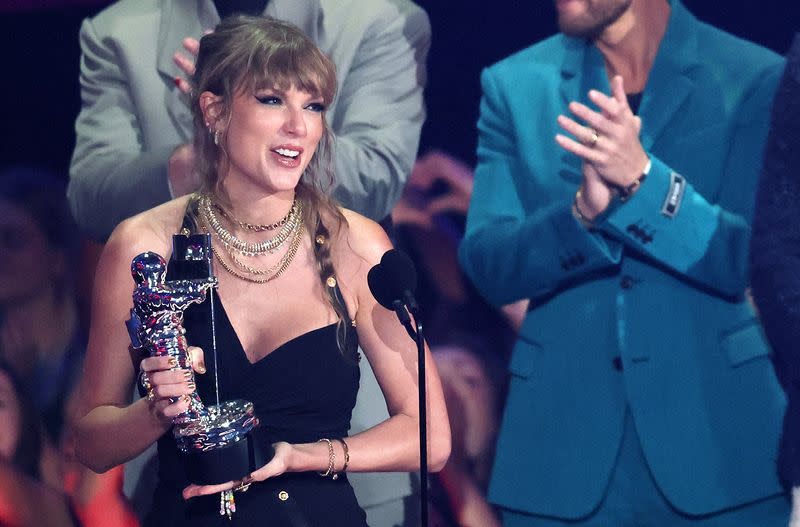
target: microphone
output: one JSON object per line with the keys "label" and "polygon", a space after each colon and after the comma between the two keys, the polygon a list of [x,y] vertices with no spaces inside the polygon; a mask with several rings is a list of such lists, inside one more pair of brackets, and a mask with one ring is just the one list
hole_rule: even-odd
{"label": "microphone", "polygon": [[[422,527],[428,527],[428,484],[426,408],[425,355],[423,329],[419,314],[419,308],[413,294],[417,284],[417,275],[412,259],[402,251],[392,249],[383,254],[380,263],[371,268],[367,277],[369,288],[376,300],[384,307],[395,312],[411,338],[415,341],[418,355],[418,362],[420,458],[420,518]],[[410,311],[415,317],[415,325],[411,323]]]}
{"label": "microphone", "polygon": [[400,321],[412,339],[416,339],[416,332],[413,326],[409,315],[409,311],[418,317],[419,308],[412,292],[416,289],[417,276],[413,262],[404,252],[393,249],[386,252],[382,257],[380,263],[372,267],[368,273],[367,280],[371,292],[378,302],[387,309],[395,311]]}
{"label": "microphone", "polygon": [[399,301],[404,305],[408,306],[410,311],[416,315],[418,311],[418,306],[413,296],[417,283],[417,274],[413,263],[409,256],[403,252],[392,248],[382,256],[380,263],[374,266],[368,273],[368,284],[373,295],[380,304],[388,309],[395,309],[395,301]]}

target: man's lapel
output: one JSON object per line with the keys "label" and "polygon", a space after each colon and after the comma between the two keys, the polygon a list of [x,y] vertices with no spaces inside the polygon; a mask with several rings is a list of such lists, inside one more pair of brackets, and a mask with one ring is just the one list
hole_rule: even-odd
{"label": "man's lapel", "polygon": [[657,54],[645,88],[639,114],[642,119],[641,141],[644,149],[649,151],[694,89],[694,82],[688,74],[698,61],[697,36],[693,28],[696,24],[693,17],[678,0],[674,0],[668,25]]}

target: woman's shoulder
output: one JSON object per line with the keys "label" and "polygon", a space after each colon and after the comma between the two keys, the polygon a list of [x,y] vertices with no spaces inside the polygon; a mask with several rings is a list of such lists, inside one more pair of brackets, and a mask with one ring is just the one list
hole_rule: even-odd
{"label": "woman's shoulder", "polygon": [[384,253],[392,248],[392,244],[383,228],[376,222],[352,210],[341,208],[340,209],[347,222],[347,227],[342,234],[344,244],[357,256],[370,265],[378,263]]}
{"label": "woman's shoulder", "polygon": [[172,235],[176,234],[180,230],[190,196],[184,196],[175,199],[126,219],[117,226],[112,233],[106,246],[105,251],[127,256],[133,256],[145,251],[153,251],[168,257],[165,253],[171,250]]}

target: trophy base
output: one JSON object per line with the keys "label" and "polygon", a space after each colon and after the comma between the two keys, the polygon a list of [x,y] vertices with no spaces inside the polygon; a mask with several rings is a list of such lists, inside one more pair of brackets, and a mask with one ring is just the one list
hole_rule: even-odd
{"label": "trophy base", "polygon": [[188,478],[192,483],[200,485],[214,485],[242,479],[268,462],[275,455],[271,445],[261,446],[254,438],[252,432],[248,434],[238,441],[225,447],[206,451],[189,452],[183,454],[184,467]]}
{"label": "trophy base", "polygon": [[177,424],[173,430],[179,450],[183,452],[184,467],[188,478],[192,483],[203,485],[214,485],[242,479],[271,460],[274,454],[271,444],[261,445],[254,439],[252,431],[258,424],[252,403],[240,400],[233,400],[205,408],[208,413],[197,419]]}

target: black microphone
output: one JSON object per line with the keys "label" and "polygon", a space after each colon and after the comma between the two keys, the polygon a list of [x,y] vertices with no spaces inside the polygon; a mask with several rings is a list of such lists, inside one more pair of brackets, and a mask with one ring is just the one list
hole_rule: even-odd
{"label": "black microphone", "polygon": [[413,262],[406,254],[396,249],[388,250],[382,257],[381,261],[370,269],[367,277],[370,290],[378,302],[387,309],[395,311],[400,321],[412,339],[416,339],[416,333],[406,307],[416,316],[418,315],[418,308],[412,292],[416,287],[416,273]]}
{"label": "black microphone", "polygon": [[412,312],[416,314],[418,307],[413,295],[417,282],[417,274],[413,263],[409,256],[400,250],[393,249],[386,252],[382,257],[380,263],[374,266],[368,273],[368,284],[373,295],[380,304],[388,309],[395,309],[394,303],[399,300],[403,305],[407,305]]}
{"label": "black microphone", "polygon": [[[415,341],[418,355],[418,362],[420,457],[420,518],[422,527],[428,527],[428,485],[426,407],[425,359],[423,327],[419,315],[419,309],[413,294],[417,284],[417,274],[413,263],[409,256],[399,250],[393,249],[386,252],[382,257],[380,263],[372,267],[367,276],[369,288],[375,298],[382,306],[395,312],[411,338]],[[415,324],[411,323],[410,311],[415,317]]]}

